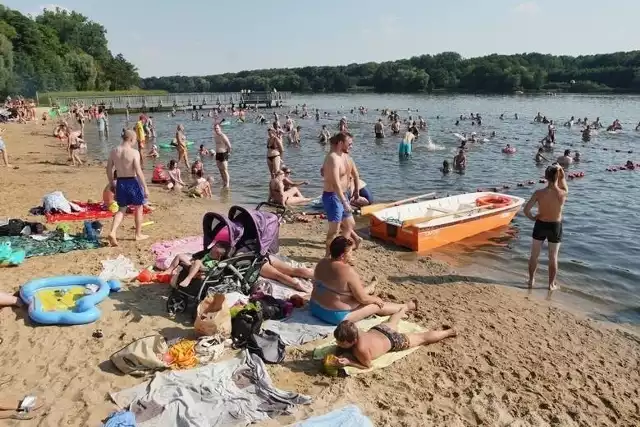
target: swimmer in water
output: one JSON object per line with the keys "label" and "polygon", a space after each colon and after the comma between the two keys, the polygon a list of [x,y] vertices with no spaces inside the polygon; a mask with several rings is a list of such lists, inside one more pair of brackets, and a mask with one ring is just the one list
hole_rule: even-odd
{"label": "swimmer in water", "polygon": [[450,173],[450,166],[448,161],[444,159],[443,164],[441,169],[440,167],[440,171],[445,175]]}
{"label": "swimmer in water", "polygon": [[374,125],[374,129],[375,137],[376,138],[380,139],[385,137],[384,128],[384,124],[382,123],[382,119],[378,119],[378,122]]}
{"label": "swimmer in water", "polygon": [[199,154],[202,158],[202,156],[207,156],[209,155],[209,151],[205,148],[203,144],[201,144],[199,150]]}
{"label": "swimmer in water", "polygon": [[568,148],[566,151],[565,149],[563,156],[558,157],[556,161],[560,165],[564,167],[566,167],[572,164],[573,162],[573,157],[571,157],[571,152]]}
{"label": "swimmer in water", "polygon": [[453,167],[455,171],[461,172],[465,170],[466,168],[466,156],[463,149],[461,149],[458,154],[454,157],[453,162]]}
{"label": "swimmer in water", "polygon": [[576,151],[574,154],[573,158],[573,162],[576,163],[580,162],[581,160],[580,153]]}
{"label": "swimmer in water", "polygon": [[537,152],[535,158],[535,162],[538,163],[538,164],[543,162],[544,161],[548,161],[548,159],[543,156],[544,149],[541,147],[540,147]]}
{"label": "swimmer in water", "polygon": [[329,139],[331,136],[329,131],[326,126],[327,125],[322,125],[322,129],[320,134],[319,137],[319,141],[322,145],[326,145],[329,140]]}

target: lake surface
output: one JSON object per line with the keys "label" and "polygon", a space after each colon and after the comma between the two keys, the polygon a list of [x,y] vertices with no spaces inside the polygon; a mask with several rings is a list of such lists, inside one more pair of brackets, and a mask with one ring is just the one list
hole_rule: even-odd
{"label": "lake surface", "polygon": [[[321,124],[335,131],[339,117],[345,114],[354,137],[353,156],[364,179],[378,201],[395,200],[432,191],[442,196],[490,187],[512,186],[506,192],[527,199],[540,184],[517,188],[516,183],[534,180],[536,184],[545,170],[533,161],[538,143],[547,133],[547,125],[533,124],[533,118],[538,111],[557,122],[556,152],[547,154],[555,159],[567,148],[580,151],[583,161],[571,167],[569,171],[584,171],[586,177],[569,182],[570,194],[565,208],[563,244],[561,248],[558,280],[563,290],[553,298],[569,298],[598,316],[616,321],[640,323],[640,171],[606,172],[607,166],[624,164],[629,159],[640,163],[639,132],[633,131],[640,118],[640,97],[632,96],[414,96],[361,94],[295,96],[288,107],[306,103],[311,111],[316,108],[332,113],[330,118],[296,120],[302,127],[302,143],[300,147],[285,146],[284,162],[294,170],[294,179],[312,182],[303,192],[314,197],[322,192],[319,171],[326,149],[316,143]],[[450,262],[461,275],[486,278],[505,284],[523,287],[526,281],[527,263],[533,223],[520,213],[510,227],[488,233],[438,250],[430,255]],[[230,162],[232,200],[239,203],[256,203],[266,199],[269,175],[266,163],[266,126],[248,122],[244,124],[235,123],[225,129],[234,147]],[[397,153],[399,138],[391,136],[381,141],[373,139],[373,124],[379,117],[378,108],[398,109],[402,117],[422,115],[428,122],[429,131],[420,135],[410,160],[399,160]],[[185,124],[187,138],[195,142],[191,150],[193,159],[200,144],[212,148],[212,118],[192,122],[191,111],[169,118],[166,112],[154,114],[159,143],[170,140],[178,123]],[[488,138],[493,130],[498,135],[489,142],[475,145],[468,151],[467,173],[444,176],[438,171],[444,159],[451,161],[459,143],[453,133],[473,132]],[[581,142],[580,127],[566,128],[561,125],[572,116],[593,119],[599,116],[605,127],[618,118],[625,129],[616,135],[602,131],[587,144]],[[94,124],[86,125],[90,156],[104,158],[112,145],[118,143],[119,130],[126,124],[123,115],[110,118],[112,137],[105,141],[98,140]],[[474,112],[483,115],[483,126],[473,126],[468,119],[455,126],[456,117]],[[543,250],[536,287],[546,288],[546,254]],[[205,158],[205,172],[215,175],[216,183],[220,182],[215,161]],[[166,163],[176,156],[174,150],[161,150],[160,162]],[[505,155],[500,150],[508,143],[517,148],[516,155]],[[361,105],[370,109],[366,116],[348,111]],[[270,122],[271,110],[261,110]],[[283,108],[279,112],[283,123],[285,112]],[[429,148],[428,138],[436,145]],[[506,120],[498,119],[503,112]]]}

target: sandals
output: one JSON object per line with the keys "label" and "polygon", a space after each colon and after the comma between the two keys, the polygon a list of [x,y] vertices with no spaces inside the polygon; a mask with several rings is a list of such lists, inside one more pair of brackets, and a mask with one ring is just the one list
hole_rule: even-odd
{"label": "sandals", "polygon": [[[38,400],[36,396],[30,395],[26,395],[20,402],[17,409],[12,411],[0,411],[0,419],[21,420],[31,420],[36,417],[31,413],[37,410],[43,406],[43,403],[38,404]],[[10,412],[5,414],[4,412]]]}

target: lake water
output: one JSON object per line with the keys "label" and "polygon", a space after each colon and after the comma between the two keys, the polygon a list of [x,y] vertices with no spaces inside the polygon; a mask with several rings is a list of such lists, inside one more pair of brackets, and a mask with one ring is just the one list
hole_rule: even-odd
{"label": "lake water", "polygon": [[[547,127],[532,121],[538,111],[557,122],[557,143],[552,158],[559,156],[567,148],[580,151],[583,161],[570,169],[585,172],[585,177],[569,182],[570,194],[565,210],[563,243],[560,252],[559,282],[562,288],[559,298],[568,298],[600,317],[623,322],[640,323],[640,225],[640,171],[606,172],[607,166],[624,164],[627,160],[640,161],[638,144],[640,133],[633,130],[640,119],[640,97],[632,96],[412,96],[367,94],[363,95],[314,95],[294,97],[289,106],[306,103],[311,111],[316,108],[331,113],[331,118],[297,120],[302,127],[302,143],[300,147],[285,146],[284,162],[294,170],[294,179],[312,182],[304,191],[304,195],[315,196],[321,193],[319,171],[326,150],[316,142],[322,123],[334,131],[340,116],[345,115],[354,138],[353,156],[364,179],[378,201],[393,200],[433,191],[442,196],[489,187],[511,186],[506,192],[526,199],[540,184],[519,188],[516,183],[533,180],[537,183],[544,170],[533,161],[538,142],[546,135]],[[486,278],[521,288],[525,284],[532,223],[520,213],[509,228],[491,232],[438,250],[431,255],[452,263],[459,274]],[[248,122],[225,127],[233,147],[230,165],[232,200],[239,203],[256,203],[266,198],[269,177],[266,162],[266,126]],[[373,139],[373,123],[380,117],[377,108],[399,109],[402,117],[422,115],[428,122],[429,131],[418,138],[411,160],[399,160],[397,153],[398,137],[388,137],[382,141]],[[169,118],[166,112],[154,114],[159,142],[171,140],[177,123],[185,124],[187,138],[195,142],[191,149],[193,159],[200,143],[212,148],[211,119],[191,121],[191,111]],[[453,133],[473,132],[487,136],[494,130],[498,136],[489,142],[475,145],[469,150],[466,174],[443,176],[438,169],[445,159],[451,161],[459,143]],[[566,128],[561,125],[572,116],[593,119],[599,116],[605,127],[618,118],[625,129],[616,135],[602,131],[586,145],[582,143],[579,127]],[[93,123],[87,126],[90,156],[104,158],[110,147],[118,142],[119,130],[125,125],[123,116],[113,116],[111,120],[112,137],[106,141],[98,140]],[[473,126],[468,119],[455,126],[456,117],[474,112],[483,115],[482,127]],[[546,250],[541,256],[541,267],[538,273],[538,287],[546,287]],[[219,184],[219,176],[213,160],[206,158],[205,172],[213,174]],[[160,160],[164,163],[176,156],[174,150],[162,150]],[[505,155],[500,150],[508,143],[517,148],[516,155]],[[349,110],[362,104],[370,110],[366,116]],[[272,111],[261,110],[270,122]],[[428,148],[427,135],[437,147]],[[498,120],[503,112],[506,120]]]}

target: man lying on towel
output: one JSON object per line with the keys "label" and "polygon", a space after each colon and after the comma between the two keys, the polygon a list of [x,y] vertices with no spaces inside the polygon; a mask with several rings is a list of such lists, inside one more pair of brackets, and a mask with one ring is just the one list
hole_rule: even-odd
{"label": "man lying on towel", "polygon": [[336,363],[338,367],[345,367],[350,366],[360,369],[370,369],[374,360],[389,352],[396,352],[427,344],[436,343],[448,337],[454,337],[458,334],[454,329],[447,326],[442,330],[404,334],[397,332],[399,321],[406,315],[407,307],[398,312],[394,314],[384,323],[375,326],[366,332],[359,330],[355,323],[348,320],[342,321],[335,330],[334,334],[338,347],[345,349],[351,349],[353,355],[358,363],[344,357],[339,357]]}

